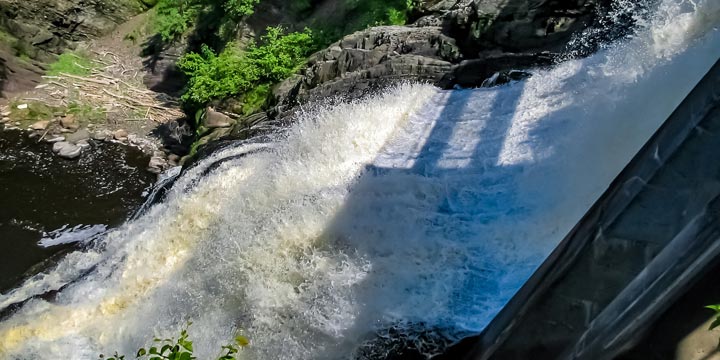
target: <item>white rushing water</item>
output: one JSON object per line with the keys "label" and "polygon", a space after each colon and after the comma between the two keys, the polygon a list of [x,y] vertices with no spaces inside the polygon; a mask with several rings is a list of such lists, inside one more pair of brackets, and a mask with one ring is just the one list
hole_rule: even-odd
{"label": "white rushing water", "polygon": [[[184,174],[168,194],[167,199],[98,242],[93,250],[70,254],[52,271],[33,277],[16,290],[0,295],[0,309],[30,299],[0,324],[0,359],[96,359],[98,354],[118,351],[130,354],[156,336],[176,336],[187,321],[193,321],[190,332],[200,359],[209,358],[241,331],[253,342],[240,356],[249,359],[336,359],[358,354],[362,344],[378,335],[409,334],[432,330],[451,340],[482,330],[598,197],[720,55],[720,2],[713,0],[661,0],[650,20],[631,37],[586,59],[567,61],[551,69],[535,71],[530,79],[491,89],[441,91],[427,85],[402,85],[365,100],[311,111],[270,143],[245,143],[215,153]],[[50,300],[31,296],[63,288]],[[433,346],[417,342],[430,353]]]}

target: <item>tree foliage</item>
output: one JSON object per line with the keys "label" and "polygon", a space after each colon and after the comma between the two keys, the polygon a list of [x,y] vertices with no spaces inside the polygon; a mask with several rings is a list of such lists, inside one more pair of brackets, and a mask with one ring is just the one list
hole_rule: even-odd
{"label": "tree foliage", "polygon": [[[283,80],[297,70],[299,66],[313,49],[313,40],[311,31],[307,29],[303,31],[286,34],[283,27],[272,27],[267,29],[266,35],[262,36],[259,44],[251,43],[245,51],[232,46],[217,54],[207,46],[203,46],[199,54],[192,52],[183,56],[178,63],[179,68],[189,77],[188,85],[185,93],[182,98],[184,102],[196,108],[214,100],[251,93],[256,97],[260,94],[269,92],[269,86]],[[250,92],[256,88],[263,89],[258,93]],[[257,104],[259,99],[252,99]]]}
{"label": "tree foliage", "polygon": [[217,28],[221,28],[230,24],[234,24],[253,13],[255,5],[261,0],[159,0],[155,8],[155,28],[157,33],[165,43],[175,40],[185,33],[193,24],[197,23],[198,18],[213,13],[218,13],[222,14],[219,20],[220,26]]}

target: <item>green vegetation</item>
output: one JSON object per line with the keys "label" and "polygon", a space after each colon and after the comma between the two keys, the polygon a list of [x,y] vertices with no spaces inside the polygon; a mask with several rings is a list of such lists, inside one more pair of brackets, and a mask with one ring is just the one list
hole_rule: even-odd
{"label": "green vegetation", "polygon": [[315,29],[317,35],[316,39],[319,46],[324,47],[346,35],[356,31],[362,30],[372,26],[391,25],[405,25],[417,6],[417,0],[344,0],[339,11],[343,15],[335,19],[318,19],[312,23],[311,28]]}
{"label": "green vegetation", "polygon": [[78,75],[80,76],[89,75],[96,64],[91,60],[85,54],[77,52],[66,52],[58,56],[57,60],[49,66],[48,75],[58,75],[63,73],[65,74]]}
{"label": "green vegetation", "polygon": [[98,123],[104,122],[107,118],[106,113],[102,111],[102,110],[92,106],[93,105],[77,102],[70,102],[67,106],[67,110],[63,112],[75,116],[76,120],[81,122]]}
{"label": "green vegetation", "polygon": [[201,53],[188,53],[179,60],[178,66],[189,78],[187,89],[182,99],[189,108],[194,110],[212,101],[245,94],[243,101],[243,112],[250,113],[260,108],[269,93],[271,85],[283,80],[296,71],[309,53],[315,50],[311,30],[286,34],[282,27],[267,28],[267,34],[262,36],[259,44],[251,43],[244,52],[234,46],[228,47],[218,55],[206,45],[202,47]]}
{"label": "green vegetation", "polygon": [[[155,346],[147,348],[140,348],[136,354],[136,359],[159,360],[190,360],[197,359],[193,354],[193,342],[189,340],[189,335],[187,329],[183,329],[178,339],[171,338],[167,339],[154,339]],[[236,354],[244,347],[249,346],[249,340],[245,337],[240,335],[235,338],[234,344],[223,346],[221,353],[216,360],[236,360]],[[107,357],[100,355],[99,358],[105,360],[124,360],[126,357],[115,352],[113,356]]]}
{"label": "green vegetation", "polygon": [[[28,102],[21,102],[17,100],[10,103],[12,111],[10,117],[13,122],[17,121],[23,123],[23,125],[28,125],[31,123],[42,120],[49,120],[53,119],[56,113],[61,113],[63,109],[52,107],[41,102],[36,101]],[[17,107],[22,104],[22,105],[28,105],[22,108]]]}
{"label": "green vegetation", "polygon": [[[708,305],[704,307],[706,308],[714,311],[715,315],[714,313],[715,318],[709,327],[709,330],[712,330],[718,327],[720,327],[720,304],[716,304],[712,305]],[[719,338],[717,348],[720,349],[720,340]]]}
{"label": "green vegetation", "polygon": [[159,0],[155,8],[155,30],[165,43],[176,40],[188,30],[190,26],[199,24],[202,18],[206,24],[219,25],[215,30],[219,31],[225,28],[232,27],[245,17],[253,14],[254,6],[261,0]]}

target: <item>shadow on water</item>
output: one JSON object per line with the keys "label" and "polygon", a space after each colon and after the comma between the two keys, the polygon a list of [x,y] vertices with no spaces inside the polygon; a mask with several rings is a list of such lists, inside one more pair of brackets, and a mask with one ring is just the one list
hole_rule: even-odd
{"label": "shadow on water", "polygon": [[[371,359],[425,359],[425,354],[438,352],[451,342],[445,335],[458,336],[450,318],[459,319],[452,311],[465,307],[485,306],[498,301],[492,296],[505,296],[499,282],[509,269],[499,268],[494,254],[488,253],[484,259],[477,255],[492,249],[492,245],[483,244],[483,234],[475,233],[473,222],[489,224],[501,217],[518,215],[522,210],[514,204],[513,178],[523,170],[523,165],[502,165],[500,161],[504,143],[524,89],[524,83],[518,82],[481,92],[477,90],[445,92],[445,107],[434,122],[425,142],[417,154],[410,155],[412,166],[403,168],[372,165],[367,168],[353,187],[343,206],[322,237],[339,248],[355,252],[369,263],[372,269],[357,289],[359,298],[355,302],[362,305],[356,324],[360,329],[367,329],[368,324],[383,324],[376,334],[366,334],[367,342],[358,350],[357,357]],[[414,306],[427,307],[443,314],[438,323],[426,324],[422,319],[402,318],[388,321],[387,314],[401,308]],[[474,110],[468,107],[473,97],[496,95],[487,114],[476,114],[489,120],[469,118]],[[406,303],[402,293],[416,296],[428,292],[425,305]],[[486,262],[482,264],[464,263],[459,259],[466,251],[472,253],[467,256]],[[394,283],[393,277],[413,280]],[[442,284],[441,277],[455,285]],[[377,299],[383,299],[387,302],[379,305]],[[463,292],[467,289],[473,293],[469,296]],[[417,340],[425,344],[418,348]],[[397,286],[407,287],[399,292]],[[482,316],[493,317],[492,312]]]}

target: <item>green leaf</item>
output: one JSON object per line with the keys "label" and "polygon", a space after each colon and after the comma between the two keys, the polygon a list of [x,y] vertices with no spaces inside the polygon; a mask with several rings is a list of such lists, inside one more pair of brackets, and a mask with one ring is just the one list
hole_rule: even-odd
{"label": "green leaf", "polygon": [[720,312],[720,304],[717,304],[713,305],[709,305],[705,306],[705,308],[713,310],[717,312]]}
{"label": "green leaf", "polygon": [[147,350],[144,348],[140,348],[137,353],[136,356],[137,357],[143,356],[147,354]]}
{"label": "green leaf", "polygon": [[709,328],[709,330],[712,330],[719,326],[720,326],[720,317],[718,317],[712,322]]}
{"label": "green leaf", "polygon": [[151,347],[149,350],[149,354],[156,355],[160,354],[159,353],[157,347]]}
{"label": "green leaf", "polygon": [[166,352],[167,351],[171,349],[172,347],[172,345],[167,344],[163,346],[160,351],[160,354],[164,355]]}
{"label": "green leaf", "polygon": [[239,335],[235,337],[235,341],[237,345],[238,345],[241,347],[245,347],[249,345],[250,343],[249,339],[246,337],[242,335]]}
{"label": "green leaf", "polygon": [[177,342],[182,346],[182,347],[191,352],[193,351],[193,345],[192,341],[182,339]]}

